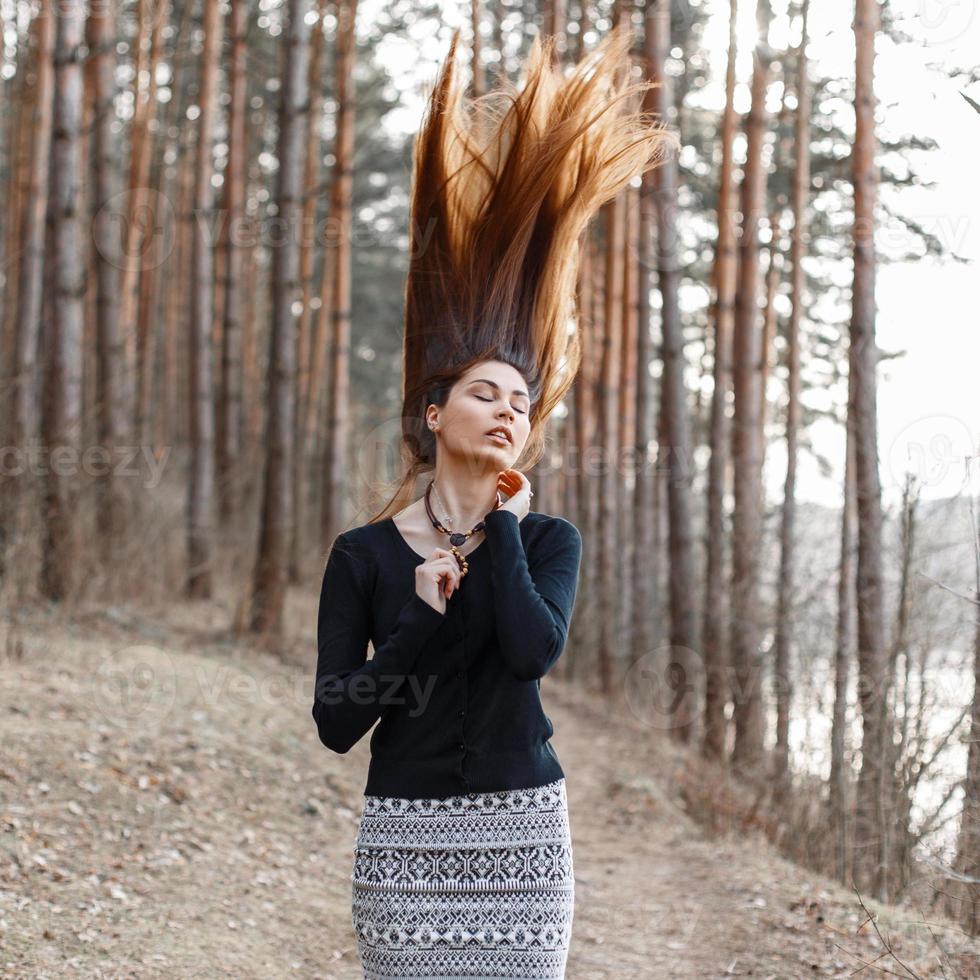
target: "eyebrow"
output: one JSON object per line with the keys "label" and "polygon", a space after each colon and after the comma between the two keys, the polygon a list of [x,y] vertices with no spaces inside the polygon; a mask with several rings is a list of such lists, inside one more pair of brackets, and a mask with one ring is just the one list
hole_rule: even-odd
{"label": "eyebrow", "polygon": [[[475,379],[467,384],[486,383],[496,390],[500,391],[500,386],[495,382],[489,379]],[[511,394],[530,398],[526,391],[519,389],[514,389]]]}

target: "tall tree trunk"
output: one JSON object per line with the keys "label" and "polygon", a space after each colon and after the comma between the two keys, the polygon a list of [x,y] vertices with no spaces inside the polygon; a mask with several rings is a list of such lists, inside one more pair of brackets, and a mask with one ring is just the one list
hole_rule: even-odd
{"label": "tall tree trunk", "polygon": [[[854,635],[853,618],[855,577],[854,543],[856,519],[855,444],[853,428],[847,425],[846,456],[843,495],[839,576],[838,580],[836,638],[834,664],[834,698],[831,737],[831,766],[829,784],[829,814],[833,835],[835,873],[839,880],[848,881],[850,877],[850,836],[848,796],[850,766],[846,756],[847,729],[848,686]],[[849,387],[854,381],[850,376]]]}
{"label": "tall tree trunk", "polygon": [[192,270],[194,228],[192,222],[194,183],[194,155],[186,144],[178,140],[178,150],[175,165],[175,182],[174,249],[166,261],[166,270],[169,280],[179,283],[182,288],[168,290],[164,309],[164,343],[162,377],[162,394],[163,410],[160,415],[157,433],[157,446],[178,444],[188,440],[192,407],[186,407],[188,402],[182,386],[187,379],[180,369],[186,345],[190,343],[189,332],[182,329],[188,318],[186,297],[189,292]]}
{"label": "tall tree trunk", "polygon": [[[301,575],[302,543],[308,539],[306,532],[306,504],[309,494],[307,419],[309,402],[316,396],[311,388],[311,360],[312,328],[315,317],[312,301],[314,282],[315,237],[304,235],[301,240],[300,259],[300,278],[302,293],[302,306],[297,333],[297,408],[294,421],[293,523],[290,544],[289,575],[291,582],[298,583]],[[323,109],[322,72],[324,25],[328,7],[327,0],[318,0],[317,16],[312,33],[309,68],[310,111],[304,163],[303,186],[303,228],[315,227],[317,206],[320,195],[316,190],[319,179],[321,150],[320,123]]]}
{"label": "tall tree trunk", "polygon": [[[598,410],[601,414],[601,471],[599,480],[598,551],[598,676],[600,692],[606,696],[612,693],[614,679],[613,666],[614,652],[617,648],[620,570],[615,561],[618,552],[617,511],[619,474],[616,464],[618,457],[617,386],[622,380],[618,375],[620,345],[622,341],[624,234],[625,224],[625,192],[621,192],[603,207],[605,259],[603,272],[602,345],[597,394]],[[625,15],[625,4],[618,0],[613,7],[612,22],[620,25]]]}
{"label": "tall tree trunk", "polygon": [[[241,446],[248,459],[261,436],[263,421],[263,404],[259,394],[262,384],[258,353],[258,335],[259,319],[258,310],[261,300],[259,295],[254,302],[248,304],[244,313],[242,346],[243,356],[243,401]],[[258,266],[255,248],[248,248],[245,253],[243,282],[255,283]]]}
{"label": "tall tree trunk", "polygon": [[[913,577],[917,559],[915,548],[919,494],[916,474],[907,471],[903,490],[900,537],[900,563],[896,621],[894,637],[888,648],[887,675],[893,679],[890,684],[889,711],[891,717],[896,719],[896,737],[889,736],[885,741],[885,773],[883,781],[884,809],[889,828],[889,860],[884,877],[887,894],[898,897],[907,887],[913,862],[912,853],[918,838],[913,831],[912,812],[914,808],[918,777],[912,766],[923,772],[913,761],[915,753],[910,744],[913,711],[910,700],[911,652],[910,620],[914,592]],[[904,663],[900,687],[898,670],[900,658]],[[902,701],[899,722],[898,698]]]}
{"label": "tall tree trunk", "polygon": [[243,274],[243,249],[234,231],[245,218],[247,93],[249,5],[245,3],[231,4],[229,26],[231,53],[229,71],[228,157],[225,172],[225,203],[223,255],[223,302],[221,339],[220,396],[216,421],[216,465],[220,520],[228,523],[239,510],[241,502],[237,494],[236,465],[241,453],[240,437],[242,402],[242,373],[241,356],[244,279]]}
{"label": "tall tree trunk", "polygon": [[204,28],[194,203],[193,242],[193,270],[190,350],[191,460],[187,510],[188,564],[185,592],[190,598],[209,598],[212,593],[212,527],[214,474],[214,412],[212,351],[214,258],[209,233],[209,220],[213,204],[212,178],[214,167],[212,155],[218,94],[218,61],[221,49],[222,18],[219,4],[204,4]]}
{"label": "tall tree trunk", "polygon": [[[354,144],[354,111],[353,68],[355,53],[356,0],[343,0],[338,9],[336,73],[337,126],[336,131],[335,166],[331,187],[330,212],[337,232],[335,245],[325,252],[324,262],[331,261],[331,330],[329,399],[325,400],[326,416],[325,458],[323,468],[325,483],[321,504],[320,541],[330,543],[339,531],[344,520],[342,509],[349,431],[349,396],[351,300],[352,163]],[[329,313],[325,306],[320,312],[325,318]]]}
{"label": "tall tree trunk", "polygon": [[[0,376],[0,437],[9,440],[11,429],[4,431],[4,426],[12,426],[15,409],[16,365],[16,342],[14,325],[21,249],[19,239],[29,173],[29,133],[34,133],[34,115],[36,107],[37,52],[39,32],[39,19],[36,15],[30,23],[26,43],[19,43],[13,79],[0,82],[0,98],[17,107],[18,111],[8,114],[5,125],[2,129],[4,157],[7,161],[9,191],[5,213],[0,216],[0,261],[6,270],[0,292],[0,366],[3,372]],[[29,68],[33,70],[28,85]],[[0,56],[0,66],[5,60]]]}
{"label": "tall tree trunk", "polygon": [[[598,416],[596,396],[597,335],[596,272],[597,257],[596,228],[593,223],[584,233],[581,244],[582,254],[579,266],[578,293],[578,326],[582,334],[582,368],[572,388],[574,405],[576,481],[575,488],[577,525],[582,531],[582,597],[574,612],[579,633],[571,632],[574,654],[569,660],[567,676],[589,677],[598,644],[595,639],[596,617],[593,612],[597,597],[597,570],[592,551],[597,546],[598,530],[595,520],[596,484],[591,465],[591,447],[595,438]],[[503,16],[502,5],[498,0],[494,5],[494,22],[502,72],[503,52],[500,23]],[[584,17],[587,8],[584,3],[580,9]]]}
{"label": "tall tree trunk", "polygon": [[[20,238],[16,245],[16,282],[7,280],[5,301],[12,306],[12,366],[12,390],[6,397],[6,410],[0,414],[0,429],[6,445],[26,448],[35,443],[40,435],[37,408],[42,379],[38,370],[44,279],[44,239],[49,200],[49,175],[51,151],[54,74],[55,20],[51,0],[44,0],[31,25],[30,32],[35,41],[33,59],[35,79],[30,99],[20,112],[27,117],[23,150],[27,159],[15,158],[10,178],[21,180],[20,202],[14,213]],[[20,504],[27,499],[24,473],[7,474],[4,469],[0,471],[0,579],[5,578],[7,549],[20,522],[18,512]],[[27,77],[32,61],[26,58],[19,70],[22,77]]]}
{"label": "tall tree trunk", "polygon": [[[150,445],[154,420],[157,352],[160,345],[161,319],[158,313],[165,287],[161,266],[163,256],[152,250],[157,238],[149,238],[142,253],[150,258],[143,265],[137,286],[139,331],[137,347],[136,436],[140,445]],[[170,169],[167,163],[166,151],[170,140],[166,122],[162,120],[156,132],[148,135],[152,148],[153,159],[148,180],[150,199],[155,205],[165,200],[163,189]],[[169,208],[158,208],[153,217],[155,237],[172,215]],[[166,59],[161,44],[152,45],[149,71],[156,74],[159,59]],[[174,48],[179,51],[179,40],[175,35]],[[175,74],[173,84],[177,84],[179,76]],[[159,238],[168,244],[172,239]],[[167,109],[177,100],[173,98]]]}
{"label": "tall tree trunk", "polygon": [[[654,497],[655,457],[651,451],[651,442],[657,438],[655,428],[657,415],[653,381],[649,369],[653,356],[651,335],[650,272],[654,265],[655,188],[653,171],[648,170],[642,176],[637,201],[636,315],[637,319],[634,447],[636,480],[633,489],[631,574],[633,581],[633,599],[630,631],[637,650],[645,652],[653,649],[655,638],[656,575],[651,574],[651,556],[655,556],[654,540],[655,504]],[[647,32],[643,43],[647,74],[651,74],[649,46],[653,35]],[[644,111],[654,112],[652,89],[645,92]]]}
{"label": "tall tree trunk", "polygon": [[746,772],[761,761],[764,740],[763,661],[760,650],[761,627],[759,620],[759,556],[762,532],[762,451],[759,422],[761,325],[758,314],[759,245],[758,238],[759,219],[765,207],[766,181],[763,153],[767,120],[765,105],[772,55],[768,42],[768,30],[771,17],[770,0],[758,0],[759,39],[756,45],[747,136],[746,160],[741,191],[742,233],[739,245],[739,268],[734,321],[734,379],[735,409],[733,439],[735,506],[733,532],[732,626],[731,631],[734,696],[735,741],[731,761]]}
{"label": "tall tree trunk", "polygon": [[602,623],[600,615],[602,604],[602,581],[600,573],[599,551],[602,547],[602,510],[603,464],[606,454],[604,430],[605,402],[603,392],[603,363],[605,336],[605,296],[607,289],[605,278],[605,239],[608,233],[606,227],[597,223],[595,230],[591,293],[593,346],[595,353],[593,378],[589,396],[593,411],[589,461],[591,488],[589,503],[590,527],[596,555],[595,565],[593,610],[595,614],[591,643],[591,660],[597,678],[601,673],[601,641]]}
{"label": "tall tree trunk", "polygon": [[[597,362],[596,271],[597,261],[596,228],[594,224],[586,230],[581,243],[582,248],[577,287],[578,311],[578,327],[582,334],[583,353],[581,370],[571,390],[573,404],[576,522],[582,533],[583,545],[582,575],[580,585],[581,597],[576,606],[575,619],[576,627],[569,633],[573,654],[569,659],[567,676],[589,676],[598,648],[598,627],[595,613],[598,581],[596,561],[592,553],[598,542],[597,513],[597,486],[592,469],[592,447],[597,434],[596,371]],[[498,32],[497,43],[503,60],[502,42],[498,35],[503,6],[499,1],[494,4],[494,23]],[[584,17],[587,7],[583,4],[580,10]],[[581,49],[577,46],[574,53],[577,59]]]}
{"label": "tall tree trunk", "polygon": [[632,658],[632,640],[630,633],[634,580],[625,571],[632,563],[634,544],[632,536],[633,517],[632,512],[633,490],[626,475],[631,471],[635,482],[635,460],[630,460],[635,444],[635,419],[633,415],[637,367],[636,334],[636,299],[634,282],[636,278],[636,192],[630,185],[623,189],[624,219],[622,301],[622,341],[620,349],[620,384],[617,393],[619,426],[618,444],[622,452],[616,457],[622,461],[618,485],[617,518],[618,552],[624,572],[621,577],[618,630],[623,639],[619,658],[621,662],[620,675],[624,672],[625,666]]}
{"label": "tall tree trunk", "polygon": [[157,216],[152,202],[150,177],[154,140],[151,127],[157,112],[157,72],[164,29],[168,20],[169,0],[139,0],[138,46],[133,84],[134,114],[131,131],[128,214],[125,229],[126,238],[119,314],[120,330],[124,342],[127,377],[135,380],[129,384],[128,398],[134,422],[133,431],[140,433],[145,429],[141,411],[146,401],[139,392],[151,381],[141,375],[148,361],[143,352],[151,325],[139,319],[140,281],[149,271],[139,259],[148,247],[146,238],[154,232]]}
{"label": "tall tree trunk", "polygon": [[725,634],[725,544],[726,538],[724,510],[729,458],[729,431],[726,403],[731,381],[731,353],[734,307],[736,266],[735,205],[733,148],[735,132],[734,98],[737,49],[737,0],[730,0],[729,41],[726,80],[726,103],[722,122],[717,224],[718,238],[714,266],[715,305],[714,310],[713,388],[710,415],[710,456],[708,480],[705,591],[703,623],[703,641],[705,680],[704,728],[702,750],[705,757],[721,759],[725,756],[726,728],[725,707],[729,694],[727,645]]}
{"label": "tall tree trunk", "polygon": [[[948,911],[957,917],[969,935],[974,936],[980,933],[980,887],[976,883],[980,876],[980,602],[974,608],[974,681],[966,774],[963,783],[963,801],[954,867],[964,878],[960,883],[950,883],[951,896],[947,901]],[[980,538],[974,528],[975,566],[975,594],[980,600]]]}
{"label": "tall tree trunk", "polygon": [[[661,394],[667,448],[670,575],[670,671],[678,670],[684,691],[676,701],[670,724],[671,737],[688,742],[696,712],[696,694],[699,684],[694,651],[698,649],[694,595],[693,527],[690,506],[693,463],[684,372],[684,343],[678,294],[679,284],[678,234],[676,226],[677,194],[677,162],[670,154],[654,172],[655,197],[658,237],[658,285],[661,296],[663,374]],[[676,117],[671,77],[665,69],[670,43],[670,9],[668,4],[658,4],[646,9],[650,74],[660,85],[652,90],[655,110],[662,121],[671,122]]]}
{"label": "tall tree trunk", "polygon": [[[763,315],[763,331],[760,354],[759,415],[760,437],[763,455],[762,464],[764,469],[769,400],[768,395],[768,384],[772,363],[776,358],[775,341],[778,325],[778,312],[776,300],[784,266],[784,245],[781,218],[787,204],[787,196],[781,192],[777,195],[768,218],[770,240],[768,244]],[[790,92],[788,70],[784,68],[780,111],[774,126],[776,137],[771,167],[772,173],[780,173],[784,168],[783,160],[790,157],[792,138],[783,135],[791,110],[787,97]]]}
{"label": "tall tree trunk", "polygon": [[[116,140],[112,131],[114,116],[115,31],[111,7],[106,4],[93,4],[86,24],[90,55],[89,68],[94,104],[94,146],[92,156],[93,197],[92,202],[94,234],[98,242],[107,243],[113,234],[111,204],[116,192],[115,172]],[[125,437],[128,406],[125,401],[123,350],[118,317],[118,265],[106,248],[96,248],[92,257],[96,267],[96,327],[98,444],[111,453]],[[113,467],[107,467],[97,478],[97,526],[103,564],[107,568],[115,568],[114,552],[125,534],[127,500]]]}
{"label": "tall tree trunk", "polygon": [[[47,450],[77,454],[81,451],[83,298],[85,274],[79,212],[81,129],[84,94],[82,56],[85,20],[83,0],[60,0],[55,9],[53,140],[51,154],[49,223],[51,227],[53,288],[48,368],[45,374],[41,427],[42,441]],[[70,466],[67,474],[52,462],[46,469],[43,491],[43,541],[40,589],[45,598],[62,601],[71,593],[77,547],[76,508],[78,481]]]}
{"label": "tall tree trunk", "polygon": [[[293,234],[274,250],[272,277],[272,328],[270,337],[266,451],[259,543],[253,578],[251,627],[254,632],[277,633],[281,631],[288,574],[289,544],[293,518],[291,485],[293,472],[296,352],[294,305],[302,295],[299,279],[299,246]],[[308,100],[309,28],[305,21],[305,0],[288,0],[288,22],[283,49],[283,83],[279,114],[277,212],[286,228],[296,228],[302,213],[304,147],[306,142],[306,108]]]}
{"label": "tall tree trunk", "polygon": [[[183,111],[182,99],[173,98],[167,108],[166,131],[171,134],[169,151],[173,152],[173,165],[165,170],[163,186],[166,199],[175,203],[165,213],[164,236],[171,245],[159,268],[162,289],[160,314],[162,338],[159,393],[150,401],[152,442],[158,458],[169,447],[187,443],[188,420],[187,397],[181,397],[180,384],[186,380],[186,372],[180,370],[186,333],[185,326],[189,319],[184,310],[189,288],[190,241],[193,234],[190,217],[193,199],[193,170],[188,127],[177,126],[178,111]],[[176,22],[169,49],[168,56],[181,49],[190,19],[187,6],[182,4],[174,8]],[[178,68],[173,84],[181,88],[182,75],[191,73],[187,68]]]}
{"label": "tall tree trunk", "polygon": [[855,816],[855,877],[860,887],[872,890],[882,900],[889,857],[884,813],[886,742],[890,737],[891,726],[888,709],[889,678],[885,653],[881,562],[882,520],[877,445],[875,262],[873,234],[877,177],[875,161],[874,102],[874,41],[879,25],[878,0],[856,0],[854,27],[856,47],[855,132],[851,163],[854,192],[854,272],[849,367],[855,378],[848,412],[855,436],[858,521],[857,602],[857,628],[860,708],[862,717],[862,747]]}
{"label": "tall tree trunk", "polygon": [[[595,482],[591,473],[589,448],[592,444],[596,416],[594,400],[595,342],[595,325],[593,311],[595,248],[593,229],[588,228],[583,236],[577,288],[578,312],[578,328],[582,335],[582,368],[572,387],[572,422],[574,426],[574,447],[571,463],[575,481],[575,522],[582,532],[583,552],[591,552],[596,540],[596,530],[593,523]],[[583,553],[581,588],[581,601],[576,603],[575,626],[568,634],[573,645],[566,676],[578,675],[579,669],[591,666],[592,653],[597,647],[592,641],[596,619],[592,614],[596,593],[595,563]]]}
{"label": "tall tree trunk", "polygon": [[598,611],[599,629],[598,676],[600,692],[607,697],[613,690],[613,658],[616,642],[618,579],[615,563],[617,537],[616,532],[616,509],[618,474],[615,466],[617,425],[616,387],[619,382],[617,371],[620,331],[622,277],[621,273],[623,214],[623,202],[621,193],[603,207],[605,219],[604,307],[601,323],[601,355],[598,385],[597,407],[601,417],[601,466],[599,482],[598,549]]}
{"label": "tall tree trunk", "polygon": [[[49,196],[49,179],[52,126],[55,23],[49,0],[45,0],[30,25],[31,51],[18,70],[24,103],[16,118],[24,119],[18,128],[24,130],[17,142],[22,155],[12,161],[11,181],[19,177],[12,200],[10,234],[14,240],[7,243],[12,269],[5,279],[5,302],[12,317],[14,382],[9,420],[12,426],[7,435],[9,445],[24,445],[38,437],[37,399],[40,386],[38,363],[44,257],[44,232]],[[27,80],[32,73],[35,83],[28,87]]]}
{"label": "tall tree trunk", "polygon": [[796,482],[800,409],[800,326],[802,311],[804,276],[802,261],[804,250],[803,234],[806,227],[810,180],[809,117],[811,100],[807,72],[806,44],[809,0],[804,0],[802,10],[802,30],[798,56],[797,105],[795,119],[795,164],[792,194],[793,227],[791,241],[791,308],[787,340],[787,403],[786,436],[787,462],[781,518],[780,539],[781,562],[778,588],[774,670],[777,716],[774,761],[774,784],[783,799],[789,788],[789,721],[792,696],[791,642],[793,627],[792,607],[795,590],[795,558]]}

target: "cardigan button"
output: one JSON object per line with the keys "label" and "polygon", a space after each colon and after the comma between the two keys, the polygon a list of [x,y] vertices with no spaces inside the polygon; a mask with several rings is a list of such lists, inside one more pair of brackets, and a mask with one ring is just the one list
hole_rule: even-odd
{"label": "cardigan button", "polygon": [[464,717],[465,713],[465,711],[463,710],[459,710],[458,713],[458,717]]}
{"label": "cardigan button", "polygon": [[458,745],[459,749],[465,749],[465,743],[463,742],[459,742]]}

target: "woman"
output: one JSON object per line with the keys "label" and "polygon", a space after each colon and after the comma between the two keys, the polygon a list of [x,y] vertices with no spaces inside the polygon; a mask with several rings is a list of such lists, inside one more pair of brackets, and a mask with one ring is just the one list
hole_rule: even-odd
{"label": "woman", "polygon": [[[560,978],[565,974],[574,907],[574,879],[564,771],[551,744],[552,724],[541,707],[540,681],[562,654],[573,610],[583,542],[570,521],[530,510],[531,484],[522,471],[541,458],[544,423],[574,380],[581,356],[577,332],[571,332],[579,239],[593,213],[637,174],[657,163],[674,139],[630,101],[650,83],[628,84],[624,72],[631,36],[622,28],[607,36],[567,77],[552,65],[553,38],[532,43],[521,90],[507,86],[476,101],[465,114],[454,62],[460,32],[454,35],[414,148],[411,258],[406,291],[402,441],[407,467],[393,498],[372,521],[337,535],[327,561],[320,598],[314,718],[323,744],[345,753],[376,723],[352,875],[352,918],[365,978],[503,977]],[[415,500],[416,479],[425,475],[425,491]]]}

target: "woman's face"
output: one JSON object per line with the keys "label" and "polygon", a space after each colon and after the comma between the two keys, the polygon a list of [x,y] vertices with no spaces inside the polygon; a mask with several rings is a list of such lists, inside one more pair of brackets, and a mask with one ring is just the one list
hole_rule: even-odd
{"label": "woman's face", "polygon": [[[429,405],[427,419],[430,425],[436,423],[440,450],[461,457],[479,470],[500,471],[512,467],[522,452],[530,431],[530,402],[526,384],[520,372],[507,363],[491,360],[473,366],[455,383],[443,408]],[[498,426],[509,434],[509,440],[493,437],[487,433]]]}

